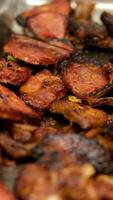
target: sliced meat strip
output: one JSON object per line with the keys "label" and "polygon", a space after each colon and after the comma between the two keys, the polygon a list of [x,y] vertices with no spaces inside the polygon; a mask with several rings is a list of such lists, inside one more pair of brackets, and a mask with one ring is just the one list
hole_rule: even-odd
{"label": "sliced meat strip", "polygon": [[90,106],[81,105],[77,103],[71,102],[67,100],[58,100],[60,101],[53,102],[53,103],[50,108],[50,112],[64,115],[65,118],[71,122],[73,122],[77,124],[83,129],[87,129],[92,128],[101,127],[107,124],[108,120],[108,117],[106,113],[105,112],[98,109],[91,108]]}
{"label": "sliced meat strip", "polygon": [[4,47],[4,51],[12,55],[16,58],[25,62],[28,63],[36,65],[43,65],[47,66],[50,64],[56,64],[61,61],[70,57],[70,55],[72,52],[72,50],[69,50],[53,46],[44,42],[33,39],[26,36],[14,35],[13,35],[9,41]]}
{"label": "sliced meat strip", "polygon": [[31,70],[27,67],[25,66],[21,66],[16,63],[17,62],[9,61],[4,60],[6,59],[1,59],[0,62],[0,83],[7,84],[15,85],[16,86],[21,84],[29,78],[31,74]]}
{"label": "sliced meat strip", "polygon": [[39,117],[39,113],[37,113],[30,108],[17,96],[16,95],[15,93],[5,87],[1,85],[0,86],[0,118],[3,119],[15,120],[20,121],[24,121],[28,119],[38,119]]}
{"label": "sliced meat strip", "polygon": [[59,76],[52,75],[48,70],[45,70],[29,78],[27,82],[23,85],[21,86],[20,90],[22,97],[23,100],[32,107],[38,110],[48,109],[51,103],[57,99],[58,99],[64,96],[66,91],[62,81]]}
{"label": "sliced meat strip", "polygon": [[16,200],[16,196],[15,198],[13,194],[11,194],[11,193],[5,186],[1,181],[0,184],[0,199],[3,200]]}
{"label": "sliced meat strip", "polygon": [[[62,71],[62,78],[67,87],[74,93],[77,97],[85,99],[86,98],[90,95],[95,93],[100,89],[108,85],[109,81],[105,75],[104,72],[102,68],[96,65],[91,64],[91,63],[82,64],[74,63],[69,63],[67,67],[65,67]],[[107,93],[107,90],[106,91]]]}
{"label": "sliced meat strip", "polygon": [[26,11],[25,11],[18,16],[17,17],[16,19],[19,24],[24,25],[25,25],[28,19],[36,16],[40,13],[46,12],[50,12],[57,13],[67,16],[69,15],[70,11],[70,1],[68,0],[61,0],[63,1],[58,1],[50,3],[35,7]]}

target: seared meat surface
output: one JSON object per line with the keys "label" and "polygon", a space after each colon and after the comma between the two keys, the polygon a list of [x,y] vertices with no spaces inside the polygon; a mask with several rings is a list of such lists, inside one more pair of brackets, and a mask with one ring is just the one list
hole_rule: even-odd
{"label": "seared meat surface", "polygon": [[62,114],[66,119],[70,121],[70,123],[75,123],[79,125],[82,129],[86,129],[98,127],[101,127],[107,124],[108,120],[108,116],[105,112],[98,109],[95,109],[89,106],[82,105],[78,103],[67,101],[69,100],[63,100],[54,102],[53,103],[50,108],[50,112],[58,114]]}
{"label": "seared meat surface", "polygon": [[43,65],[47,66],[50,64],[56,64],[61,61],[70,57],[71,51],[66,49],[61,48],[50,45],[47,43],[30,38],[26,36],[17,35],[13,35],[10,39],[8,43],[4,46],[4,51],[12,55],[16,58],[30,64],[37,65]]}
{"label": "seared meat surface", "polygon": [[54,101],[64,96],[66,91],[62,81],[59,76],[54,76],[47,70],[45,70],[41,72],[36,74],[35,76],[31,76],[28,80],[20,89],[22,96],[23,100],[32,107],[38,110],[40,110],[47,109],[53,101]]}
{"label": "seared meat surface", "polygon": [[16,63],[17,62],[9,61],[5,61],[5,59],[1,59],[0,62],[0,83],[6,84],[10,84],[16,86],[17,86],[21,84],[27,80],[30,76],[31,75],[31,71],[28,67],[24,66],[21,66]]}
{"label": "seared meat surface", "polygon": [[17,96],[16,95],[16,94],[7,88],[1,85],[0,86],[0,118],[3,119],[15,120],[20,121],[24,121],[28,119],[37,119],[39,118],[39,114],[34,111],[29,107]]}
{"label": "seared meat surface", "polygon": [[63,68],[62,73],[62,78],[67,87],[73,92],[73,94],[80,98],[87,98],[87,96],[91,96],[92,93],[92,96],[94,92],[104,87],[109,83],[106,76],[105,77],[104,71],[102,68],[97,66],[90,63],[83,64],[73,63],[69,63],[68,66]]}
{"label": "seared meat surface", "polygon": [[[95,5],[89,2],[76,1],[76,10],[71,8],[71,0],[52,0],[47,4],[34,7],[27,10],[19,14],[16,19],[18,23],[22,26],[23,34],[19,35],[18,33],[12,34],[3,48],[3,55],[0,59],[0,200],[113,200],[113,91],[113,26],[113,16],[107,12],[103,12],[101,16],[102,23],[95,22],[92,17],[92,12]],[[14,195],[7,189],[8,185]],[[12,170],[16,168],[16,173]]]}
{"label": "seared meat surface", "polygon": [[41,38],[42,39],[47,40],[50,38],[57,38],[59,39],[64,38],[66,31],[67,25],[70,9],[70,1],[64,0],[62,2],[58,1],[42,6],[35,8],[32,9],[22,13],[21,15],[17,17],[17,21],[21,24],[23,24],[25,23],[28,28],[32,31],[37,38]]}

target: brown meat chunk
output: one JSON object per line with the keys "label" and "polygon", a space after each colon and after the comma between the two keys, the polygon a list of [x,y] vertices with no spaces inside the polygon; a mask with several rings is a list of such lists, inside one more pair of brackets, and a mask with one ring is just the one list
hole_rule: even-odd
{"label": "brown meat chunk", "polygon": [[104,24],[108,30],[111,35],[113,36],[113,15],[105,11],[104,11],[101,16],[101,19]]}
{"label": "brown meat chunk", "polygon": [[22,96],[23,100],[29,104],[32,107],[38,110],[47,109],[53,101],[62,97],[65,95],[65,88],[59,76],[55,76],[51,74],[48,70],[45,70],[29,78],[28,80],[20,89]]}
{"label": "brown meat chunk", "polygon": [[70,12],[70,1],[68,0],[61,0],[63,1],[58,1],[50,3],[35,7],[26,11],[25,11],[18,16],[17,17],[16,19],[19,24],[24,25],[26,24],[27,20],[36,16],[41,13],[46,12],[50,13],[49,12],[57,13],[67,16],[68,16]]}
{"label": "brown meat chunk", "polygon": [[90,63],[89,64],[85,64],[69,63],[67,67],[63,69],[62,74],[62,78],[67,87],[78,97],[83,99],[88,97],[88,96],[92,94],[98,90],[106,86],[108,83],[107,77],[105,75],[102,69],[98,66],[94,65]]}
{"label": "brown meat chunk", "polygon": [[38,39],[39,38],[46,40],[49,38],[57,38],[59,39],[64,38],[66,30],[67,22],[67,20],[65,16],[58,13],[50,12],[41,12],[43,13],[39,13],[37,16],[30,18],[27,22],[27,24],[30,29]]}
{"label": "brown meat chunk", "polygon": [[0,118],[3,119],[15,120],[20,121],[24,121],[28,119],[37,119],[39,118],[39,114],[34,111],[26,105],[25,104],[17,95],[10,90],[5,87],[1,85],[0,86]]}
{"label": "brown meat chunk", "polygon": [[12,158],[18,160],[16,159],[20,159],[26,157],[30,155],[30,150],[32,149],[31,145],[28,144],[28,145],[23,144],[14,140],[8,135],[4,134],[0,134],[0,145],[1,149],[2,149]]}
{"label": "brown meat chunk", "polygon": [[24,142],[29,142],[32,137],[33,133],[37,130],[38,127],[36,126],[25,124],[13,123],[15,124],[11,124],[10,130],[11,134],[12,135],[14,140],[16,141],[26,143]]}
{"label": "brown meat chunk", "polygon": [[23,66],[19,66],[16,62],[8,61],[4,60],[6,59],[1,59],[0,62],[0,83],[7,84],[11,84],[17,86],[15,85],[19,85],[21,84],[29,78],[31,74],[31,70],[27,67]]}
{"label": "brown meat chunk", "polygon": [[72,49],[71,51],[69,50],[57,47],[51,45],[41,41],[38,41],[34,39],[27,37],[28,36],[13,35],[9,41],[4,47],[4,51],[12,55],[16,58],[25,62],[36,65],[44,65],[46,66],[50,64],[56,64],[61,61],[70,57],[71,52],[72,54]]}
{"label": "brown meat chunk", "polygon": [[45,170],[45,169],[33,164],[32,165],[28,165],[23,168],[21,172],[20,177],[17,184],[17,188],[16,189],[17,193],[22,200],[37,200],[37,196],[42,200],[54,199],[61,200],[71,199],[84,200],[84,199],[91,200],[101,200],[105,199],[108,200],[112,200],[113,198],[113,179],[112,175],[111,177],[104,175],[99,175],[95,178],[91,176],[95,175],[94,170],[91,165],[84,165],[83,167],[79,167],[75,165],[70,165],[63,167],[63,168],[56,171],[53,170],[49,171]]}
{"label": "brown meat chunk", "polygon": [[3,200],[16,200],[16,197],[13,196],[13,194],[11,194],[11,192],[5,187],[3,183],[0,182],[0,199]]}
{"label": "brown meat chunk", "polygon": [[64,115],[65,118],[71,122],[73,122],[79,125],[82,129],[86,129],[98,127],[102,127],[102,126],[106,125],[107,121],[108,121],[108,117],[106,113],[105,112],[98,109],[90,108],[92,107],[88,106],[81,105],[77,103],[71,102],[66,100],[63,100],[54,102],[53,103],[50,108],[50,112],[55,113],[61,114]]}
{"label": "brown meat chunk", "polygon": [[34,157],[37,158],[37,161],[41,161],[38,163],[45,162],[45,168],[47,165],[45,161],[49,158],[49,166],[51,169],[53,165],[55,169],[57,166],[61,167],[62,165],[62,161],[61,159],[59,163],[59,157],[60,159],[62,158],[64,163],[68,159],[72,158],[70,162],[74,164],[75,163],[80,165],[81,162],[82,166],[84,163],[88,163],[92,164],[99,173],[111,173],[113,170],[113,155],[112,151],[111,151],[102,145],[95,139],[88,139],[83,136],[79,134],[71,133],[73,134],[66,134],[52,135],[47,134],[43,139],[40,144],[37,145],[33,150]]}
{"label": "brown meat chunk", "polygon": [[71,19],[73,20],[70,20],[70,30],[71,34],[77,37],[77,38],[84,46],[89,48],[90,47],[106,49],[113,49],[113,38],[108,35],[108,33],[106,29],[103,25],[93,22],[89,20],[83,20],[79,21],[75,20]]}

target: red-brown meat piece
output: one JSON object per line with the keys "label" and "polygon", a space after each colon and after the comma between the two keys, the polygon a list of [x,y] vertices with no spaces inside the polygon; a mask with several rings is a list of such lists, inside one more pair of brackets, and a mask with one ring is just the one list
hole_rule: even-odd
{"label": "red-brown meat piece", "polygon": [[16,19],[18,23],[22,25],[26,25],[28,19],[32,18],[36,16],[41,13],[47,13],[45,12],[51,13],[49,12],[58,13],[68,17],[70,12],[70,1],[68,0],[61,0],[63,1],[58,1],[50,3],[35,7],[26,11],[25,11],[18,16],[17,17]]}
{"label": "red-brown meat piece", "polygon": [[43,65],[47,66],[50,64],[56,64],[61,61],[67,58],[69,58],[72,51],[65,49],[53,46],[44,42],[40,41],[24,36],[17,35],[13,35],[9,41],[4,47],[4,51],[12,55],[16,58],[25,62],[36,65]]}
{"label": "red-brown meat piece", "polygon": [[1,85],[0,86],[0,118],[3,119],[16,120],[21,121],[25,121],[27,119],[35,119],[39,118],[39,114],[34,111],[26,105],[25,104],[15,93],[5,87]]}
{"label": "red-brown meat piece", "polygon": [[14,194],[11,194],[7,188],[1,183],[0,184],[0,200],[16,200],[16,198],[12,195]]}
{"label": "red-brown meat piece", "polygon": [[108,81],[102,69],[102,68],[99,67],[95,65],[91,64],[84,64],[70,63],[69,66],[64,69],[62,73],[62,78],[67,87],[77,96],[81,98],[87,98],[87,96],[102,88],[108,84]]}
{"label": "red-brown meat piece", "polygon": [[4,84],[11,84],[17,86],[15,85],[19,85],[25,81],[29,78],[31,74],[31,70],[27,67],[23,66],[19,66],[16,62],[8,61],[4,60],[6,59],[1,59],[0,62],[0,82]]}
{"label": "red-brown meat piece", "polygon": [[23,100],[27,103],[32,107],[38,110],[40,110],[47,109],[53,101],[62,97],[65,95],[65,88],[62,82],[62,81],[59,76],[52,75],[48,70],[45,70],[29,78],[27,82],[22,86],[21,86],[20,90],[22,95]]}
{"label": "red-brown meat piece", "polygon": [[65,16],[58,13],[50,12],[42,12],[44,13],[39,13],[38,15],[34,17],[29,19],[27,23],[27,24],[30,29],[34,34],[36,37],[46,40],[48,38],[57,38],[59,39],[64,38],[66,30],[67,22],[67,20]]}
{"label": "red-brown meat piece", "polygon": [[53,113],[61,114],[65,116],[64,117],[72,123],[72,122],[77,124],[83,129],[87,129],[91,128],[102,127],[106,125],[108,121],[108,117],[107,115],[104,111],[97,109],[92,108],[89,106],[81,105],[77,103],[72,102],[65,100],[61,100],[53,102],[50,108],[50,111]]}
{"label": "red-brown meat piece", "polygon": [[37,37],[42,39],[47,40],[50,38],[64,38],[66,31],[69,13],[70,13],[70,1],[64,0],[62,2],[58,1],[47,4],[37,7],[34,8],[23,13],[17,17],[17,21],[22,25],[26,25],[34,34]]}

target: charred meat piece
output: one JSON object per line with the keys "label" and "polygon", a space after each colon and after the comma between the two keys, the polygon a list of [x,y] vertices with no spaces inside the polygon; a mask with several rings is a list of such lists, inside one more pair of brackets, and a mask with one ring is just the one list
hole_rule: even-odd
{"label": "charred meat piece", "polygon": [[113,15],[109,13],[104,11],[101,16],[101,19],[102,21],[105,25],[111,36],[112,35],[113,37]]}
{"label": "charred meat piece", "polygon": [[[28,200],[32,199],[33,200],[37,200],[37,195],[40,200],[57,199],[63,200],[68,199],[75,199],[84,200],[81,198],[81,193],[87,200],[89,196],[85,189],[86,188],[87,188],[86,184],[88,180],[94,173],[92,166],[88,165],[81,168],[77,166],[73,165],[66,166],[60,169],[48,171],[48,170],[38,166],[34,164],[30,164],[32,165],[28,165],[23,168],[18,181],[16,189],[18,196],[23,200]],[[89,170],[89,173],[86,173],[86,170]],[[75,191],[75,187],[76,185],[76,189]],[[92,200],[94,199],[89,199]]]}
{"label": "charred meat piece", "polygon": [[15,85],[16,86],[21,84],[29,78],[31,74],[31,70],[27,67],[23,66],[19,66],[16,62],[8,61],[4,60],[6,59],[1,59],[0,62],[0,83],[7,84]]}
{"label": "charred meat piece", "polygon": [[0,145],[1,149],[2,149],[12,158],[18,160],[16,159],[20,159],[26,157],[30,155],[30,150],[34,147],[30,147],[32,146],[28,144],[28,145],[23,144],[14,140],[7,134],[8,135],[4,134],[0,134]]}
{"label": "charred meat piece", "polygon": [[40,13],[34,17],[31,18],[27,20],[27,25],[29,28],[37,38],[40,38],[44,40],[48,40],[48,38],[57,38],[59,39],[64,38],[66,32],[67,22],[67,17],[61,14],[53,12],[44,12]]}
{"label": "charred meat piece", "polygon": [[[96,65],[90,64],[92,63],[81,64],[73,63],[69,63],[67,67],[64,67],[63,71],[62,69],[62,78],[67,87],[78,97],[80,98],[87,99],[89,95],[90,96],[93,96],[96,92],[104,87],[109,83],[107,78],[104,73],[104,70],[100,67]],[[107,90],[106,91],[107,93]]]}
{"label": "charred meat piece", "polygon": [[70,1],[64,0],[61,2],[55,2],[34,8],[23,13],[19,16],[17,17],[17,21],[22,25],[26,25],[34,34],[37,37],[46,40],[50,38],[64,38],[67,26],[68,18],[70,11]]}
{"label": "charred meat piece", "polygon": [[28,119],[38,119],[39,117],[39,113],[37,113],[30,108],[26,105],[25,104],[15,93],[5,87],[1,85],[0,86],[0,117],[1,119],[5,119],[17,121],[24,121]]}
{"label": "charred meat piece", "polygon": [[91,47],[105,49],[113,49],[113,38],[109,36],[107,31],[105,27],[102,25],[91,21],[86,20],[78,21],[74,20],[70,20],[70,30],[71,34],[76,36],[80,42],[81,43],[87,48]]}
{"label": "charred meat piece", "polygon": [[3,183],[0,182],[0,199],[3,200],[16,200],[16,198],[12,195],[14,194],[10,194],[12,193],[5,187]]}
{"label": "charred meat piece", "polygon": [[87,129],[92,128],[101,127],[107,124],[108,118],[107,114],[105,112],[98,109],[91,108],[90,106],[81,105],[77,103],[71,102],[67,100],[63,100],[54,102],[53,103],[50,108],[50,112],[64,115],[65,118],[71,122],[78,124],[82,129]]}
{"label": "charred meat piece", "polygon": [[11,125],[10,129],[9,129],[14,140],[20,142],[25,143],[30,141],[34,132],[38,129],[39,130],[37,126],[30,125],[28,124],[24,124],[15,123],[11,124]]}
{"label": "charred meat piece", "polygon": [[9,41],[4,47],[5,54],[6,53],[8,53],[12,55],[16,58],[25,62],[28,63],[36,65],[43,65],[47,66],[50,64],[56,64],[61,61],[70,57],[71,52],[72,54],[72,49],[71,51],[69,50],[57,47],[51,45],[41,41],[38,41],[34,39],[27,37],[28,36],[13,35]]}
{"label": "charred meat piece", "polygon": [[20,89],[22,96],[23,100],[32,107],[38,110],[40,110],[47,109],[53,101],[62,97],[65,95],[65,88],[62,82],[62,81],[59,76],[52,75],[48,70],[43,70],[45,71],[40,72],[33,76],[28,79],[28,80]]}
{"label": "charred meat piece", "polygon": [[44,125],[42,126],[36,126],[25,124],[13,123],[15,124],[11,124],[10,131],[11,135],[12,135],[14,140],[22,143],[26,143],[31,141],[32,142],[40,142],[41,140],[44,136],[44,135],[49,134],[59,134],[60,132],[60,130],[59,129]]}
{"label": "charred meat piece", "polygon": [[25,26],[28,19],[29,19],[38,15],[39,13],[48,12],[58,13],[63,15],[68,16],[70,12],[70,1],[66,0],[61,0],[63,1],[57,1],[52,3],[44,4],[45,5],[35,7],[26,11],[25,11],[18,16],[17,17],[16,19],[19,24]]}
{"label": "charred meat piece", "polygon": [[[102,145],[95,139],[88,139],[83,136],[82,135],[73,133],[75,134],[50,135],[46,135],[41,143],[33,149],[34,156],[41,160],[42,159],[46,158],[46,156],[51,155],[51,160],[53,154],[53,158],[56,151],[57,155],[62,155],[62,159],[64,156],[64,160],[62,161],[66,161],[65,160],[66,153],[68,158],[72,156],[73,156],[73,161],[75,158],[75,164],[77,161],[77,157],[78,159],[78,160],[81,164],[86,163],[91,163],[99,173],[111,173],[113,170],[113,156],[112,151],[109,150]],[[54,159],[53,165],[54,164],[56,164],[54,162],[57,162],[57,159]]]}

